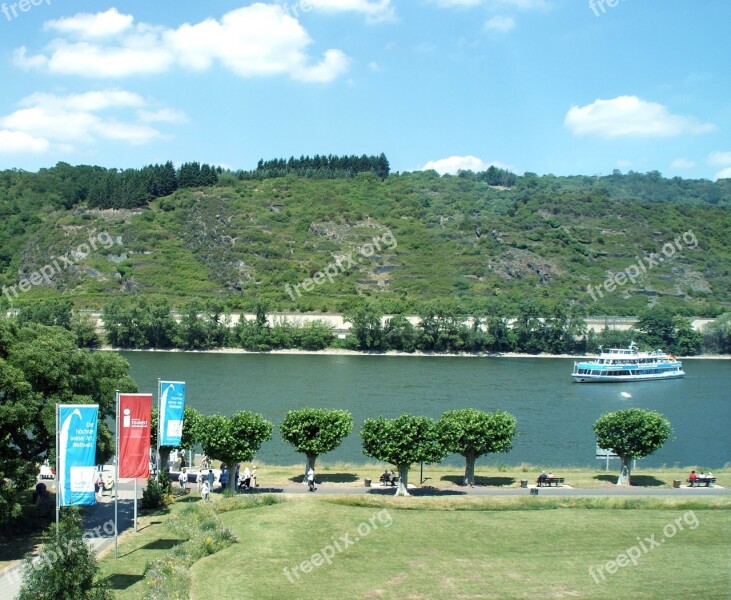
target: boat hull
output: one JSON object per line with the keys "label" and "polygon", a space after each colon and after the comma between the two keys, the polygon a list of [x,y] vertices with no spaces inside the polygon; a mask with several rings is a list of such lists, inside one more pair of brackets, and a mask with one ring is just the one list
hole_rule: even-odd
{"label": "boat hull", "polygon": [[675,371],[662,374],[623,375],[572,375],[576,383],[608,383],[627,382],[654,381],[681,378],[685,376],[685,372],[681,371]]}

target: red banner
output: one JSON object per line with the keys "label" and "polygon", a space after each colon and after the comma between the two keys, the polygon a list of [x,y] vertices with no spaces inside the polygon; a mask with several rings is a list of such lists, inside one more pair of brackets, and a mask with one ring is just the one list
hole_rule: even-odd
{"label": "red banner", "polygon": [[119,394],[119,478],[149,478],[150,445],[152,394]]}

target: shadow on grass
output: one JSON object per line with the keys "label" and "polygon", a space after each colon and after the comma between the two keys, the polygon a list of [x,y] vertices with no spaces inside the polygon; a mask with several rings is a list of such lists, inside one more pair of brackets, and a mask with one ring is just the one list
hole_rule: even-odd
{"label": "shadow on grass", "polygon": [[[498,487],[511,486],[516,483],[516,479],[513,477],[493,477],[475,476],[475,486],[487,486]],[[447,476],[442,476],[440,481],[447,481],[457,485],[462,486],[464,481],[464,476],[455,476],[449,475]]]}
{"label": "shadow on grass", "polygon": [[120,558],[128,556],[141,550],[170,550],[174,547],[182,542],[182,540],[174,539],[169,539],[161,538],[163,539],[158,539],[124,554],[119,555]]}
{"label": "shadow on grass", "polygon": [[102,582],[108,584],[112,590],[124,590],[141,581],[144,579],[144,575],[122,574],[113,574],[102,580]]}
{"label": "shadow on grass", "polygon": [[[316,476],[317,483],[351,483],[359,480],[359,478],[356,474],[350,473],[318,473]],[[302,483],[303,479],[303,476],[297,476],[289,478],[289,481],[296,483]]]}
{"label": "shadow on grass", "polygon": [[[632,487],[660,487],[669,485],[666,481],[660,480],[651,475],[631,475],[630,480]],[[606,475],[598,475],[594,476],[594,479],[612,484],[616,484],[618,477],[615,473],[615,475],[604,474]]]}
{"label": "shadow on grass", "polygon": [[[428,486],[409,490],[409,494],[412,496],[462,496],[466,495],[466,492],[455,490],[450,490]],[[396,488],[394,487],[383,487],[379,488],[370,488],[367,493],[372,495],[387,496],[394,496]]]}

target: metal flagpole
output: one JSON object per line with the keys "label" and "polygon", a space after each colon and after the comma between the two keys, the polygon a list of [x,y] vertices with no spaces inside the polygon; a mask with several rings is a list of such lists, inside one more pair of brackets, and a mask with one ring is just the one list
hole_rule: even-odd
{"label": "metal flagpole", "polygon": [[135,478],[134,482],[134,493],[135,497],[134,504],[134,522],[135,532],[139,531],[138,530],[137,525],[137,507],[138,501],[137,503],[138,493],[138,480],[139,479]]}
{"label": "metal flagpole", "polygon": [[162,467],[161,462],[161,456],[160,452],[161,444],[162,429],[161,414],[161,379],[158,377],[157,394],[158,424],[157,437],[156,459],[157,463],[156,480],[159,481],[159,474]]}
{"label": "metal flagpole", "polygon": [[120,424],[119,420],[120,416],[119,409],[119,390],[116,390],[116,432],[115,455],[115,479],[113,487],[115,494],[114,519],[115,541],[115,560],[118,556],[118,509],[119,487],[119,452],[120,430]]}
{"label": "metal flagpole", "polygon": [[56,532],[57,544],[59,541],[60,506],[59,468],[59,414],[60,410],[58,402],[56,404],[56,438],[55,474],[56,496]]}

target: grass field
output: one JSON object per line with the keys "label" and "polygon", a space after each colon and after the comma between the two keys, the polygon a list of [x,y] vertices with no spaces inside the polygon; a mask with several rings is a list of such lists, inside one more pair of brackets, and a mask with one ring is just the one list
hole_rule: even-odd
{"label": "grass field", "polygon": [[[202,600],[217,597],[269,599],[330,598],[607,598],[728,598],[731,531],[731,498],[694,499],[649,498],[389,498],[291,495],[281,504],[220,514],[223,522],[240,538],[238,543],[193,565],[191,598]],[[144,520],[139,534],[126,534],[117,561],[107,552],[101,567],[119,598],[142,598],[142,582],[145,562],[162,556],[177,541],[162,525],[165,517],[153,516]],[[617,560],[627,565],[606,565]]]}

